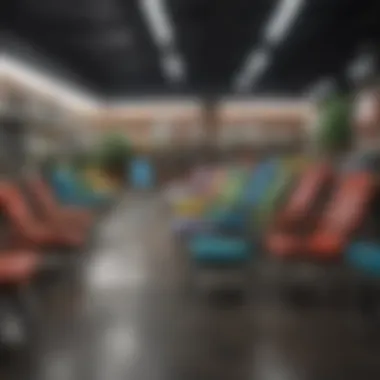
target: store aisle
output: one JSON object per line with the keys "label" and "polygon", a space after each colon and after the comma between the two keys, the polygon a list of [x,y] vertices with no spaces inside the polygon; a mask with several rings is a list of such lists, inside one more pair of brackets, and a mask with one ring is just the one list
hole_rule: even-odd
{"label": "store aisle", "polygon": [[43,324],[43,340],[35,352],[35,360],[31,373],[29,368],[16,368],[17,375],[6,379],[69,380],[241,380],[254,379],[258,380],[277,379],[282,380],[357,379],[360,374],[374,379],[380,375],[379,348],[362,339],[344,322],[347,317],[342,311],[316,310],[305,311],[289,310],[265,297],[254,306],[253,302],[238,306],[212,305],[199,299],[183,296],[180,267],[170,237],[167,218],[163,213],[162,203],[156,195],[127,196],[99,226],[95,247],[83,264],[79,282],[69,282],[53,290],[45,312]]}
{"label": "store aisle", "polygon": [[144,379],[165,377],[166,373],[162,367],[166,362],[164,355],[171,329],[169,323],[175,315],[167,307],[171,297],[164,282],[160,283],[159,279],[167,280],[168,276],[160,276],[157,271],[166,266],[160,261],[159,250],[155,237],[159,223],[159,206],[155,197],[135,196],[127,196],[99,226],[94,249],[84,263],[80,276],[82,285],[77,284],[68,293],[70,307],[66,314],[60,310],[50,323],[51,333],[45,334],[47,338],[43,350],[42,360],[39,366],[38,380],[65,379],[89,379],[93,380],[110,379]]}

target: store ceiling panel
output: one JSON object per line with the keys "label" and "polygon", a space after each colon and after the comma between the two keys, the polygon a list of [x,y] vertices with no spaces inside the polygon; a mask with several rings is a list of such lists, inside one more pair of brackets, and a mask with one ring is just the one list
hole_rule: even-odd
{"label": "store ceiling panel", "polygon": [[[380,2],[376,0],[237,0],[230,1],[206,0],[4,0],[5,6],[1,16],[2,30],[13,33],[69,72],[98,93],[115,97],[150,94],[197,93],[201,92],[232,93],[240,90],[233,85],[236,77],[249,67],[250,59],[260,52],[262,60],[259,75],[242,76],[246,93],[300,95],[315,82],[326,76],[340,79],[358,50],[367,45],[371,46],[375,55],[380,42],[379,31]],[[252,58],[252,71],[255,66]]]}

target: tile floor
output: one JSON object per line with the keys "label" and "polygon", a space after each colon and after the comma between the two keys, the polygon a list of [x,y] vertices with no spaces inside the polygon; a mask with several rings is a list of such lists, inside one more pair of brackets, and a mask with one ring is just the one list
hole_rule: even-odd
{"label": "tile floor", "polygon": [[204,299],[185,295],[178,254],[170,237],[169,224],[161,201],[156,195],[136,196],[129,195],[100,223],[94,248],[80,267],[77,281],[66,281],[51,290],[46,300],[41,341],[35,351],[32,367],[13,368],[5,379],[68,380],[264,380],[331,380],[380,379],[380,339],[363,335],[360,324],[352,323],[346,311],[339,309],[318,308],[299,310],[287,308],[279,302],[264,296],[255,302],[250,300],[243,304],[231,306],[211,303]]}

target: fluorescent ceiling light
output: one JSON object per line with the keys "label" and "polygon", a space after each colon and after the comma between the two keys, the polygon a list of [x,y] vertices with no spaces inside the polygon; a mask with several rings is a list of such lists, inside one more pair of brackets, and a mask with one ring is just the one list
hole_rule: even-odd
{"label": "fluorescent ceiling light", "polygon": [[6,78],[10,78],[26,87],[30,88],[34,91],[51,96],[65,105],[69,107],[89,109],[93,109],[98,106],[98,102],[92,97],[77,90],[73,87],[67,85],[60,81],[48,76],[44,73],[39,72],[26,65],[10,56],[3,55],[0,60],[0,76]]}
{"label": "fluorescent ceiling light", "polygon": [[169,18],[166,9],[162,0],[141,0],[140,5],[142,9],[144,14],[150,30],[151,34],[157,45],[164,46],[169,46],[174,42],[173,29]]}
{"label": "fluorescent ceiling light", "polygon": [[356,57],[349,65],[346,72],[349,79],[355,82],[359,81],[370,75],[374,73],[375,69],[375,60],[373,54],[368,53],[364,53]]}
{"label": "fluorescent ceiling light", "polygon": [[158,47],[161,57],[162,69],[170,81],[175,82],[179,82],[183,80],[186,74],[185,70],[185,66],[183,61],[177,50],[175,37],[174,34],[174,29],[164,2],[163,0],[140,0],[139,4],[145,18],[152,37]]}
{"label": "fluorescent ceiling light", "polygon": [[324,78],[322,79],[321,79],[311,86],[307,92],[307,95],[312,99],[322,99],[334,92],[336,87],[336,84],[333,78]]}
{"label": "fluorescent ceiling light", "polygon": [[[294,21],[298,16],[301,9],[304,3],[304,0],[280,0],[280,1],[264,30],[264,38],[260,45],[264,46],[268,43],[271,45],[279,43],[280,41],[284,39],[288,31],[294,23]],[[249,90],[265,69],[269,62],[269,55],[260,47],[258,51],[254,48],[243,63],[242,67],[239,71],[234,81],[234,86],[237,91],[245,91]]]}
{"label": "fluorescent ceiling light", "polygon": [[169,80],[176,81],[181,81],[185,74],[184,66],[183,62],[181,58],[176,52],[173,52],[168,54],[163,57],[163,61],[162,63],[165,75]]}
{"label": "fluorescent ceiling light", "polygon": [[298,17],[300,10],[305,0],[281,0],[265,29],[264,36],[265,40],[272,44],[278,43],[283,40],[291,26],[294,24],[294,20]]}
{"label": "fluorescent ceiling light", "polygon": [[252,52],[249,56],[245,62],[244,66],[240,74],[236,79],[234,86],[237,91],[247,91],[251,87],[253,83],[261,74],[263,72],[269,61],[269,57],[268,52],[262,50],[258,50]]}

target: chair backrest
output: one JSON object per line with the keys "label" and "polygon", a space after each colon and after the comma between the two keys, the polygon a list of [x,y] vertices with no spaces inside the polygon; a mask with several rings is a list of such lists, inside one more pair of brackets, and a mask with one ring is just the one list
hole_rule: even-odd
{"label": "chair backrest", "polygon": [[59,168],[54,171],[51,176],[51,185],[53,189],[59,200],[65,201],[70,201],[78,198],[78,193],[83,189],[79,188],[79,187],[74,174],[69,170],[65,168]]}
{"label": "chair backrest", "polygon": [[355,230],[362,222],[373,198],[375,194],[376,184],[374,176],[368,172],[359,172],[344,176],[338,184],[336,189],[327,205],[320,221],[319,228],[325,230],[348,234]]}
{"label": "chair backrest", "polygon": [[41,177],[36,176],[27,179],[26,182],[28,189],[37,200],[37,201],[44,211],[55,211],[57,208],[57,202],[55,199],[51,190]]}
{"label": "chair backrest", "polygon": [[130,161],[129,172],[129,178],[130,182],[134,188],[139,189],[148,189],[153,187],[154,183],[154,168],[152,164],[148,158],[142,157],[137,157]]}
{"label": "chair backrest", "polygon": [[211,176],[213,176],[212,177],[205,190],[206,195],[212,197],[216,197],[220,194],[224,183],[226,182],[227,178],[227,171],[225,167],[220,167],[216,169],[215,169]]}
{"label": "chair backrest", "polygon": [[282,197],[283,193],[286,193],[289,188],[293,182],[297,174],[295,170],[287,165],[281,170],[273,181],[270,187],[266,192],[265,196],[263,197],[260,205],[262,209],[266,209],[269,205],[273,204],[274,205],[278,199]]}
{"label": "chair backrest", "polygon": [[243,196],[245,202],[252,206],[254,206],[258,204],[268,189],[278,170],[281,162],[277,159],[271,159],[258,164],[255,168],[250,180],[248,180],[247,187],[244,195]]}
{"label": "chair backrest", "polygon": [[241,196],[245,187],[245,183],[246,181],[247,175],[246,171],[241,168],[238,169],[236,169],[231,173],[227,183],[226,182],[225,187],[223,193],[223,198],[227,203],[236,201],[241,199]]}
{"label": "chair backrest", "polygon": [[310,212],[322,191],[325,186],[332,178],[332,171],[331,167],[323,163],[319,163],[304,172],[301,177],[295,189],[291,195],[283,211],[284,215],[291,217],[297,216],[298,217],[305,216]]}
{"label": "chair backrest", "polygon": [[4,182],[0,184],[0,205],[4,210],[7,216],[15,226],[21,228],[25,228],[25,226],[33,226],[38,223],[30,212],[21,192],[15,184]]}

